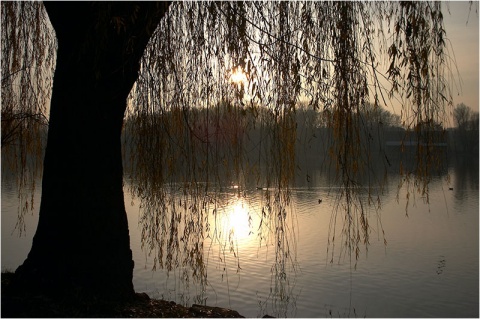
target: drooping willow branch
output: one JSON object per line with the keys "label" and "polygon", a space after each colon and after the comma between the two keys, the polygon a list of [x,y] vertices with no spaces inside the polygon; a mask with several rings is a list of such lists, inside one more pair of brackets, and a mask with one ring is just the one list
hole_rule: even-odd
{"label": "drooping willow branch", "polygon": [[[364,180],[364,172],[371,170],[371,147],[365,125],[383,105],[392,103],[387,98],[400,100],[404,127],[418,138],[417,164],[414,169],[402,172],[406,181],[413,177],[414,183],[427,186],[437,154],[432,146],[439,137],[438,130],[451,99],[450,63],[440,3],[420,2],[175,2],[157,29],[143,57],[138,80],[130,96],[125,122],[128,177],[132,178],[135,195],[150,203],[142,220],[147,224],[144,239],[152,246],[165,247],[161,234],[171,238],[170,247],[174,247],[176,234],[161,232],[169,229],[167,225],[191,222],[172,205],[180,189],[184,202],[202,205],[220,189],[233,184],[246,188],[248,183],[288,190],[296,171],[295,147],[298,137],[296,113],[300,104],[306,102],[317,116],[320,111],[332,138],[325,141],[326,147],[316,152],[327,152],[337,172],[337,182],[345,189],[340,199],[346,201],[343,212],[345,242],[348,250],[357,252],[362,244],[368,246],[370,226],[359,191],[365,187],[372,191],[382,178]],[[56,49],[55,38],[41,3],[2,2],[2,114],[47,114]],[[21,149],[25,155],[38,135],[33,121],[20,130],[27,138]],[[231,83],[230,74],[240,67],[246,74],[246,83]],[[200,223],[208,212],[202,207],[196,207],[189,216]],[[201,233],[198,238],[188,237],[187,242],[201,242]],[[157,256],[162,260],[164,248],[159,248]],[[164,212],[170,208],[174,214],[167,218]]]}
{"label": "drooping willow branch", "polygon": [[20,233],[26,229],[23,220],[24,214],[32,209],[36,180],[41,175],[42,169],[43,154],[48,126],[48,108],[51,95],[53,71],[55,67],[56,49],[56,43],[54,34],[43,6],[40,2],[1,2],[1,52],[2,56],[1,71],[1,128],[2,168],[8,167],[15,174],[2,174],[8,176],[15,176],[15,181],[19,197],[19,207],[17,227]]}
{"label": "drooping willow branch", "polygon": [[[316,109],[329,111],[328,124],[333,132],[329,153],[339,173],[338,180],[344,188],[342,198],[347,201],[345,234],[350,249],[358,251],[359,243],[369,244],[369,225],[362,200],[357,194],[364,186],[372,190],[381,180],[365,185],[362,176],[370,167],[370,143],[364,143],[366,114],[373,114],[370,105],[377,109],[390,98],[401,98],[403,122],[419,133],[422,129],[428,135],[432,128],[424,123],[438,123],[450,101],[445,70],[450,66],[444,54],[444,32],[440,4],[422,3],[307,2],[285,3],[229,2],[224,3],[208,2],[203,3],[176,3],[159,28],[146,55],[143,68],[146,81],[138,82],[132,102],[134,106],[132,115],[139,117],[152,116],[157,118],[154,127],[146,128],[155,139],[140,139],[136,144],[139,148],[135,153],[146,163],[150,163],[149,156],[162,157],[164,172],[158,176],[176,176],[179,169],[198,182],[207,180],[217,185],[227,182],[237,183],[240,175],[260,167],[268,167],[271,185],[288,186],[294,175],[296,134],[294,114],[300,100],[305,99]],[[422,181],[428,183],[428,169],[435,159],[419,147],[417,172],[410,172]],[[245,147],[245,142],[259,126],[262,132],[254,158],[261,161],[254,162],[244,153],[252,147]],[[239,66],[248,74],[248,82],[239,87],[228,82],[228,72]],[[219,162],[226,171],[235,171],[233,175],[218,174]],[[379,55],[389,62],[385,74],[380,71],[385,62],[377,59]],[[162,154],[148,155],[143,151],[158,148]],[[171,134],[172,123],[175,123],[175,134]],[[426,154],[426,161],[419,161]]]}

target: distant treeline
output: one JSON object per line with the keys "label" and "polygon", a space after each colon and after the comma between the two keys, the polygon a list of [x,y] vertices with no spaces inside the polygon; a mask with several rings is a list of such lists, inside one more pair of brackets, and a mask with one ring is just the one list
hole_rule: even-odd
{"label": "distant treeline", "polygon": [[[294,151],[294,163],[287,163],[288,167],[321,166],[335,166],[330,160],[332,147],[335,140],[332,125],[332,113],[328,110],[315,109],[301,103],[294,109],[284,110],[223,102],[208,108],[169,109],[157,114],[138,114],[127,117],[124,121],[124,128],[122,136],[125,168],[131,171],[132,158],[140,159],[132,155],[142,149],[150,153],[158,153],[157,159],[173,171],[180,169],[193,157],[197,162],[207,162],[211,170],[220,165],[239,171],[248,167],[269,167],[273,161],[282,161],[282,153]],[[479,147],[478,113],[471,113],[472,120],[465,116],[465,106],[456,107],[463,111],[463,122],[459,120],[457,128],[445,129],[438,123],[423,123],[423,127],[418,126],[409,131],[402,127],[400,117],[379,106],[368,105],[356,115],[359,128],[360,143],[364,145],[366,162],[372,162],[375,157],[384,165],[399,159],[415,160],[415,149],[429,145],[443,153],[461,153],[478,157]],[[21,123],[6,123],[7,118],[2,118],[2,133],[8,134],[9,142],[2,144],[2,167],[16,168],[15,162],[26,161],[32,166],[40,167],[36,161],[42,161],[48,129],[48,125],[41,125],[37,132],[40,145],[29,145],[30,153],[24,153],[24,137],[22,127],[30,125],[24,118]],[[146,133],[157,135],[157,144],[140,146]],[[15,132],[7,132],[7,127],[15,127]],[[208,167],[203,164],[196,167]]]}
{"label": "distant treeline", "polygon": [[[125,166],[130,168],[133,160],[142,162],[142,157],[151,159],[152,155],[163,164],[163,174],[199,174],[217,171],[220,165],[227,174],[218,178],[237,178],[240,173],[247,174],[256,170],[269,170],[273,173],[295,171],[314,166],[330,168],[334,172],[338,163],[333,162],[332,146],[336,141],[333,128],[332,113],[328,110],[315,109],[304,104],[300,104],[294,109],[270,109],[253,105],[222,102],[208,108],[169,109],[157,114],[136,114],[125,119],[123,136],[125,155]],[[358,136],[356,142],[362,144],[362,158],[358,161],[372,167],[386,167],[397,171],[399,161],[415,163],[419,149],[428,147],[432,151],[420,153],[443,159],[450,152],[478,154],[478,130],[444,129],[441,124],[425,122],[409,130],[402,127],[400,117],[379,106],[367,105],[356,114],[357,132]],[[141,139],[146,134],[153,134],[157,137],[154,144],[144,145],[144,141],[153,139]],[[135,166],[147,168],[149,161],[145,159],[145,165]],[[294,158],[294,163],[288,162],[287,157]],[[196,165],[191,164],[192,158]]]}

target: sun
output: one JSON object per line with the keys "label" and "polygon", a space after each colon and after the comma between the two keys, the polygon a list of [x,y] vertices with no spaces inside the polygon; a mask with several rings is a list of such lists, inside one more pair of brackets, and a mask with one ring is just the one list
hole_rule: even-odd
{"label": "sun", "polygon": [[248,79],[246,74],[243,70],[241,66],[236,67],[238,68],[233,69],[230,75],[229,80],[232,83],[239,85],[244,84],[242,85],[247,86],[248,82]]}

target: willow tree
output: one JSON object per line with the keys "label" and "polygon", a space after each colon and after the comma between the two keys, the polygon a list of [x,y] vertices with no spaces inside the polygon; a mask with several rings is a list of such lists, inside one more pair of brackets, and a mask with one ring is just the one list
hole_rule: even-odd
{"label": "willow tree", "polygon": [[[361,176],[370,166],[368,144],[362,143],[363,114],[367,108],[389,105],[389,99],[401,99],[403,126],[427,135],[419,149],[417,170],[405,173],[428,183],[429,169],[433,160],[429,134],[451,102],[448,78],[449,64],[440,2],[300,2],[84,3],[2,3],[2,65],[2,110],[18,111],[20,107],[44,112],[50,98],[49,82],[54,71],[43,179],[39,223],[28,259],[16,270],[17,284],[59,295],[69,292],[86,295],[128,296],[132,294],[132,263],[122,185],[122,158],[120,137],[126,113],[132,139],[129,144],[134,193],[146,201],[144,239],[152,250],[156,250],[160,265],[190,264],[201,268],[203,226],[207,227],[204,206],[218,203],[209,193],[213,186],[231,182],[245,186],[245,175],[267,170],[268,179],[262,182],[275,190],[269,212],[262,212],[274,226],[277,249],[288,250],[286,205],[289,201],[288,188],[294,176],[296,131],[295,110],[300,101],[307,101],[312,108],[328,111],[333,140],[327,150],[343,189],[344,206],[332,213],[332,220],[343,219],[342,242],[350,252],[357,253],[363,242],[368,247],[370,227],[358,189],[376,185],[362,182]],[[259,126],[264,138],[258,151],[258,165],[247,166],[244,133]],[[182,189],[186,199],[177,201],[182,208],[194,207],[189,214],[175,213],[174,200],[167,185]],[[181,262],[171,251],[180,249],[180,242],[193,244]],[[246,80],[232,84],[231,73],[242,69]],[[249,113],[255,119],[254,124],[246,118]],[[170,206],[174,214],[166,216]]]}
{"label": "willow tree", "polygon": [[[59,2],[33,3],[13,3],[2,3],[3,36],[9,40],[3,42],[2,53],[12,59],[2,65],[2,71],[11,69],[10,74],[18,73],[22,84],[28,75],[41,86],[48,85],[35,67],[41,68],[43,59],[49,56],[57,45],[56,62],[51,99],[48,137],[43,167],[42,193],[39,223],[28,258],[15,272],[19,285],[26,285],[61,296],[63,293],[108,295],[114,298],[133,294],[132,275],[133,265],[129,241],[128,226],[124,207],[120,135],[127,97],[138,76],[139,62],[152,33],[169,6],[164,3],[63,3]],[[46,92],[25,90],[27,96],[20,94],[18,104],[23,107],[42,108],[50,96]],[[16,93],[15,76],[2,92],[2,100]],[[43,33],[53,32],[46,26],[48,19],[55,30],[56,42],[46,42]],[[25,9],[31,11],[30,23],[24,24]],[[21,100],[36,92],[38,100]],[[38,65],[31,66],[30,56]],[[53,66],[51,61],[46,68]]]}

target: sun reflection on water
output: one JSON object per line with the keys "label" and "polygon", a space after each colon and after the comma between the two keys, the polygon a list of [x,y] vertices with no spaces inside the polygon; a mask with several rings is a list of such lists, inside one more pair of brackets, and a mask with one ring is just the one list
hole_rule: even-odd
{"label": "sun reflection on water", "polygon": [[251,218],[248,211],[246,203],[241,201],[237,201],[237,202],[228,208],[229,213],[227,217],[228,219],[228,224],[230,228],[233,232],[237,239],[244,239],[248,237],[251,233]]}
{"label": "sun reflection on water", "polygon": [[244,246],[252,241],[255,236],[253,231],[254,215],[250,206],[243,198],[235,198],[230,200],[229,200],[227,204],[219,210],[216,217],[217,233],[224,241],[231,242],[235,242],[235,245],[240,245]]}

